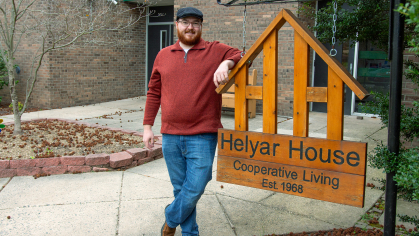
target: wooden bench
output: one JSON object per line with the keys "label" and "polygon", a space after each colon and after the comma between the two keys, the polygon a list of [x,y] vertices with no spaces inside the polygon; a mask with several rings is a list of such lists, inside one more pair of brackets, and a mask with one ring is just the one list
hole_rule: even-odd
{"label": "wooden bench", "polygon": [[[235,93],[234,95],[235,89],[234,91],[235,86],[234,85],[229,88],[227,92],[222,94],[222,107],[229,108],[233,108],[235,107],[235,103],[234,99]],[[249,100],[248,103],[248,108],[249,118],[255,118],[256,114],[256,100]],[[252,74],[249,75],[248,80],[248,84],[253,86],[256,85],[257,81],[257,70],[253,68]]]}

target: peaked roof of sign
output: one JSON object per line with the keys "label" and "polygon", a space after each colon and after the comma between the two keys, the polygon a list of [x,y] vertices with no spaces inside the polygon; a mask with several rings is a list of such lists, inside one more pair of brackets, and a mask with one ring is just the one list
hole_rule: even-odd
{"label": "peaked roof of sign", "polygon": [[229,81],[227,84],[223,85],[216,89],[217,93],[223,93],[227,91],[232,84],[234,84],[234,77],[237,73],[245,64],[245,63],[253,61],[263,49],[263,44],[273,30],[278,30],[287,22],[291,25],[294,30],[307,42],[310,46],[343,81],[355,94],[358,98],[363,99],[370,95],[364,87],[348,72],[336,58],[329,56],[329,52],[326,48],[314,35],[289,9],[283,9],[274,19],[249,50],[238,63],[229,74]]}

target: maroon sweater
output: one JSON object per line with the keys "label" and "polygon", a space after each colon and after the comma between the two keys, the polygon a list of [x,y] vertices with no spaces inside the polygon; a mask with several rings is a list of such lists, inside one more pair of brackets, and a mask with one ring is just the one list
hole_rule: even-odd
{"label": "maroon sweater", "polygon": [[189,50],[186,55],[184,51],[179,45],[179,41],[175,44],[162,49],[158,54],[155,60],[149,84],[149,89],[147,96],[143,125],[154,125],[154,121],[161,104],[161,117],[162,121],[161,132],[165,134],[186,135],[215,132],[222,127],[221,120],[221,115],[222,97],[215,92],[216,87],[213,81],[213,76],[220,63],[225,60],[233,60],[235,64],[241,59],[239,50],[218,42],[208,42],[201,39],[199,43]]}

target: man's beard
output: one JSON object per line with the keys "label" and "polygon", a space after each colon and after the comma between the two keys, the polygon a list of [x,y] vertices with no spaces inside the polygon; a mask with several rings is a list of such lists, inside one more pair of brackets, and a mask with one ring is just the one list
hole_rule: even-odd
{"label": "man's beard", "polygon": [[[178,29],[177,30],[177,34],[180,41],[181,42],[186,45],[191,46],[195,45],[196,44],[200,41],[201,37],[201,30],[196,31],[195,29],[186,29],[186,30],[182,32]],[[192,37],[194,38],[190,38],[185,35],[185,34],[189,32],[193,33],[197,32],[197,34]]]}

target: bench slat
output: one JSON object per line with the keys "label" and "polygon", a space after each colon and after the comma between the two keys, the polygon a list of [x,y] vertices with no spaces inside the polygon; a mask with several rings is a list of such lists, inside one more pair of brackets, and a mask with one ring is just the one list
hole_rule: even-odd
{"label": "bench slat", "polygon": [[[248,77],[248,86],[246,86],[246,98],[248,101],[248,113],[250,113],[250,118],[254,118],[256,115],[256,99],[258,100],[262,100],[262,86],[255,86],[257,82],[257,70],[253,69],[252,73]],[[235,108],[235,103],[234,99],[235,95],[235,85],[229,88],[227,92],[222,94],[222,107],[229,108]]]}

